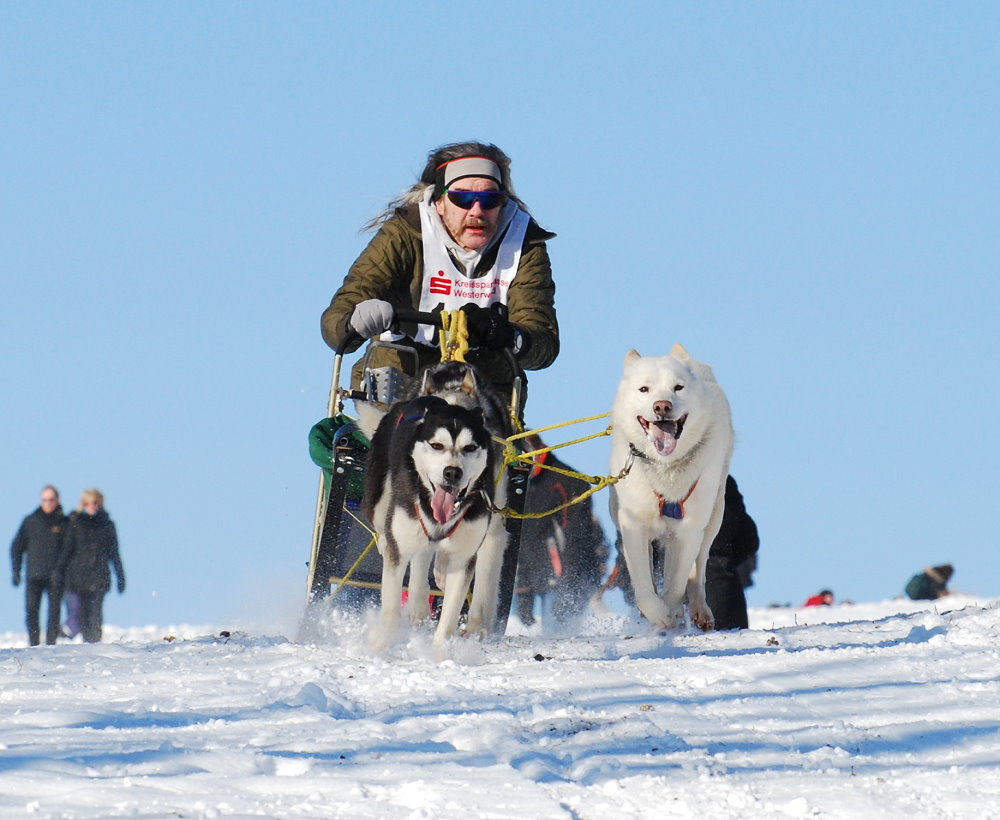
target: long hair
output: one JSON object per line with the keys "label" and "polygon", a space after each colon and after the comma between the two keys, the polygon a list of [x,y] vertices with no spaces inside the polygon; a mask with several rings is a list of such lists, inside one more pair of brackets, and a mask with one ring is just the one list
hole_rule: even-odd
{"label": "long hair", "polygon": [[421,202],[428,189],[435,189],[433,199],[439,198],[443,193],[443,187],[437,169],[444,163],[464,157],[477,156],[485,157],[496,163],[501,172],[501,187],[522,211],[528,212],[526,205],[517,197],[512,185],[510,173],[511,160],[501,149],[492,143],[488,144],[474,141],[442,145],[429,152],[426,163],[418,181],[395,197],[383,211],[363,226],[363,230],[375,230],[394,215],[399,208]]}

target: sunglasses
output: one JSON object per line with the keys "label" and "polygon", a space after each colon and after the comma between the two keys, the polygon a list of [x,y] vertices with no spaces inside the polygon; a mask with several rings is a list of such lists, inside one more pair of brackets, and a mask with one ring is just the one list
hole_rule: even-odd
{"label": "sunglasses", "polygon": [[507,195],[501,191],[474,191],[446,189],[445,193],[452,204],[463,210],[470,210],[477,201],[483,210],[491,210],[497,208],[505,202]]}

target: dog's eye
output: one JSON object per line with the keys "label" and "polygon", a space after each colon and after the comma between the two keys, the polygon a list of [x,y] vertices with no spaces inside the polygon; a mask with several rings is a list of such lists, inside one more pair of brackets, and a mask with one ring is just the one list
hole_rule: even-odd
{"label": "dog's eye", "polygon": [[682,384],[678,384],[674,386],[674,392],[679,392],[683,390],[684,389],[684,385]]}
{"label": "dog's eye", "polygon": [[463,448],[463,452],[470,453],[474,452],[479,449],[477,444],[472,443],[467,445]]}
{"label": "dog's eye", "polygon": [[642,386],[639,388],[639,392],[643,393],[647,393],[649,390],[648,386]]}
{"label": "dog's eye", "polygon": [[441,451],[445,449],[444,445],[439,442],[431,442],[430,445],[431,448],[436,451]]}

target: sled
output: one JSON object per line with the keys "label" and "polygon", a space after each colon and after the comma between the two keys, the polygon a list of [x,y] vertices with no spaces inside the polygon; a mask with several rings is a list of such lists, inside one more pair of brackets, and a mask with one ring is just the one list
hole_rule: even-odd
{"label": "sled", "polygon": [[[331,464],[321,473],[318,487],[307,582],[306,608],[303,629],[319,623],[332,611],[339,608],[359,610],[378,603],[381,585],[382,561],[376,546],[374,529],[360,511],[364,472],[369,443],[353,418],[344,412],[345,399],[370,403],[384,407],[391,404],[410,377],[391,368],[370,368],[373,352],[382,346],[416,358],[416,352],[410,346],[370,339],[363,360],[364,379],[362,390],[345,389],[340,386],[345,348],[353,340],[349,338],[336,350],[327,409],[327,429],[332,431]],[[502,635],[506,628],[514,592],[522,519],[516,515],[504,517],[509,539],[502,565],[495,632]],[[508,482],[508,510],[522,514],[526,500],[530,468],[523,463],[507,466],[503,480]],[[441,314],[398,310],[394,321],[442,326]],[[510,412],[517,419],[524,376],[512,353],[507,352],[515,377]],[[439,600],[442,593],[432,584],[432,595]]]}

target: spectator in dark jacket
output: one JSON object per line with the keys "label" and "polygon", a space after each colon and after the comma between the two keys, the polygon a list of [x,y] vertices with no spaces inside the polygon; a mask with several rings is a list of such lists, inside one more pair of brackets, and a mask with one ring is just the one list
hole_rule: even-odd
{"label": "spectator in dark jacket", "polygon": [[905,590],[908,596],[914,600],[934,600],[948,594],[947,585],[954,572],[953,566],[949,564],[926,568],[920,573],[914,575],[906,585]]}
{"label": "spectator in dark jacket", "polygon": [[60,605],[60,595],[52,583],[52,575],[57,565],[63,543],[66,516],[61,508],[58,491],[50,485],[43,488],[40,494],[40,506],[24,519],[12,543],[11,550],[13,585],[18,586],[21,582],[23,558],[27,555],[26,590],[26,620],[29,644],[33,646],[40,644],[40,608],[43,592],[48,597],[48,620],[46,634],[46,644],[55,644],[59,633]]}
{"label": "spectator in dark jacket", "polygon": [[110,567],[114,566],[118,592],[123,594],[125,587],[125,576],[120,554],[115,525],[104,508],[104,497],[97,489],[83,491],[78,510],[70,515],[65,544],[56,572],[55,579],[60,588],[79,595],[82,634],[85,641],[92,643],[101,641],[103,624],[103,600],[111,585]]}
{"label": "spectator in dark jacket", "polygon": [[756,558],[759,547],[759,536],[755,522],[748,513],[741,493],[734,478],[728,475],[725,490],[725,510],[719,532],[712,544],[706,568],[706,597],[715,619],[715,628],[719,630],[748,629],[748,614],[744,588],[752,585],[751,575],[756,566]]}

